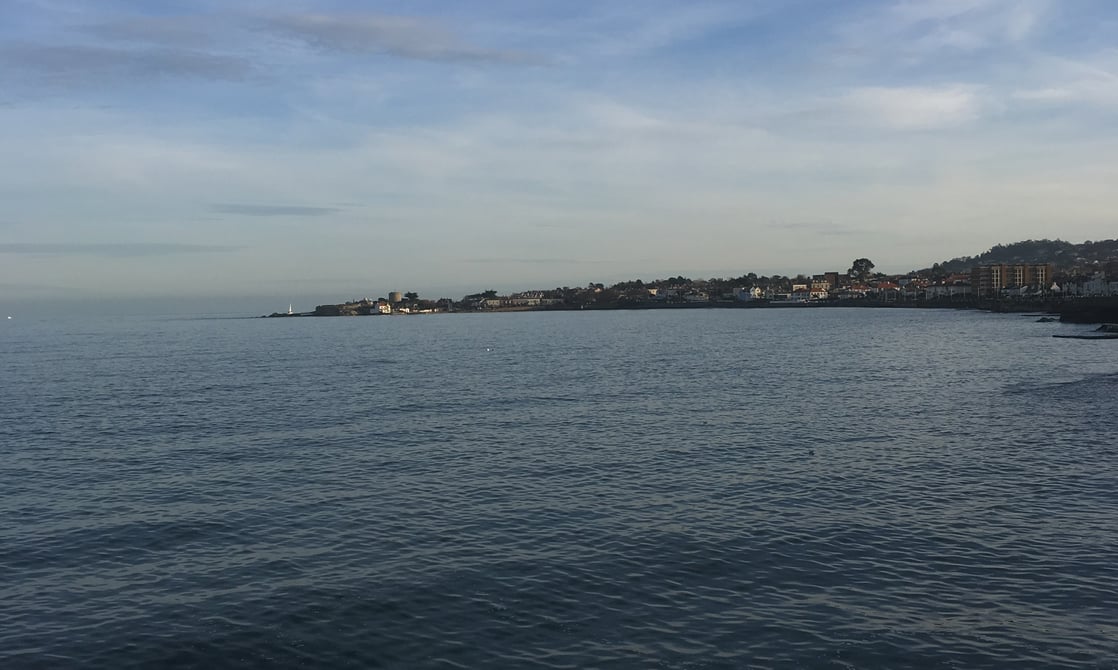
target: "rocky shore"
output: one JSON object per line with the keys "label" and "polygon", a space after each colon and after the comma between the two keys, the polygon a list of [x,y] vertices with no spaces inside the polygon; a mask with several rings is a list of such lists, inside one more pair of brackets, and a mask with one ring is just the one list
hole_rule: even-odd
{"label": "rocky shore", "polygon": [[1097,323],[1101,324],[1108,323],[1118,323],[1118,298],[1086,298],[1064,303],[1059,310],[1061,322],[1086,324]]}

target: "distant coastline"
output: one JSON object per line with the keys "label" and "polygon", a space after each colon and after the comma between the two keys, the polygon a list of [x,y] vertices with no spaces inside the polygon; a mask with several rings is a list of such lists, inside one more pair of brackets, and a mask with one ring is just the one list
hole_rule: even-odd
{"label": "distant coastline", "polygon": [[[998,312],[1039,312],[1058,315],[1062,321],[1084,323],[1118,322],[1118,257],[1107,255],[1105,260],[1078,258],[1063,270],[1056,262],[1025,260],[980,263],[963,272],[946,268],[966,261],[960,259],[924,270],[892,275],[874,272],[875,264],[868,258],[855,258],[848,270],[796,276],[760,276],[753,273],[727,278],[696,279],[680,276],[645,281],[638,279],[612,284],[590,283],[584,286],[522,291],[503,295],[492,289],[454,298],[427,299],[414,292],[391,291],[386,297],[353,299],[342,303],[318,305],[311,312],[275,312],[269,317],[407,315],[455,312],[576,311],[595,310],[814,308],[900,308],[974,309]],[[1033,247],[1062,246],[1048,240],[993,248],[987,255]]]}
{"label": "distant coastline", "polygon": [[838,309],[847,308],[880,309],[951,309],[1058,316],[1060,322],[1088,324],[1118,323],[1118,297],[1085,297],[1079,298],[1025,300],[977,300],[937,299],[910,301],[859,299],[861,300],[828,300],[795,302],[763,300],[734,301],[682,302],[677,303],[648,301],[642,302],[627,301],[608,304],[554,304],[531,306],[465,307],[408,311],[381,312],[360,301],[318,306],[313,312],[276,312],[262,318],[338,317],[343,316],[410,316],[439,313],[462,314],[526,312],[646,310],[762,309]]}

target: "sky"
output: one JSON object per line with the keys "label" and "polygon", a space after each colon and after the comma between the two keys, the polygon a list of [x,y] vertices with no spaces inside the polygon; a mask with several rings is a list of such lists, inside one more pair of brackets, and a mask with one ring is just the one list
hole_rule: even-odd
{"label": "sky", "polygon": [[725,2],[641,0],[337,1],[325,0],[3,0],[0,14],[0,300],[256,297],[278,310],[291,300],[331,302],[410,290],[432,297],[685,275],[697,278],[845,271],[856,257],[869,257],[882,272],[902,272],[1027,238],[1102,239],[1118,235],[1118,4],[1108,0],[737,0]]}

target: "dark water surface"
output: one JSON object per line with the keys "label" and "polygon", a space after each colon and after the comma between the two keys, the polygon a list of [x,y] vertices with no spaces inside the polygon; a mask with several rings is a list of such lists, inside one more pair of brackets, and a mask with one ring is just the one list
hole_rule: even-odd
{"label": "dark water surface", "polygon": [[0,668],[438,667],[643,668],[1118,668],[1118,343],[1053,339],[1072,328],[1016,316],[909,310],[704,310],[700,311],[455,315],[397,318],[226,320],[157,319],[0,321]]}

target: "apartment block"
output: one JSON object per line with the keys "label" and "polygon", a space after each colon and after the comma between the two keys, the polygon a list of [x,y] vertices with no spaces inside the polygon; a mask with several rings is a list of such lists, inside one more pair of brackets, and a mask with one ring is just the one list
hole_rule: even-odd
{"label": "apartment block", "polygon": [[998,295],[1002,289],[1012,287],[1035,286],[1042,287],[1048,285],[1052,281],[1054,274],[1054,264],[1006,264],[986,265],[975,267],[972,271],[971,282],[974,292],[980,297]]}

